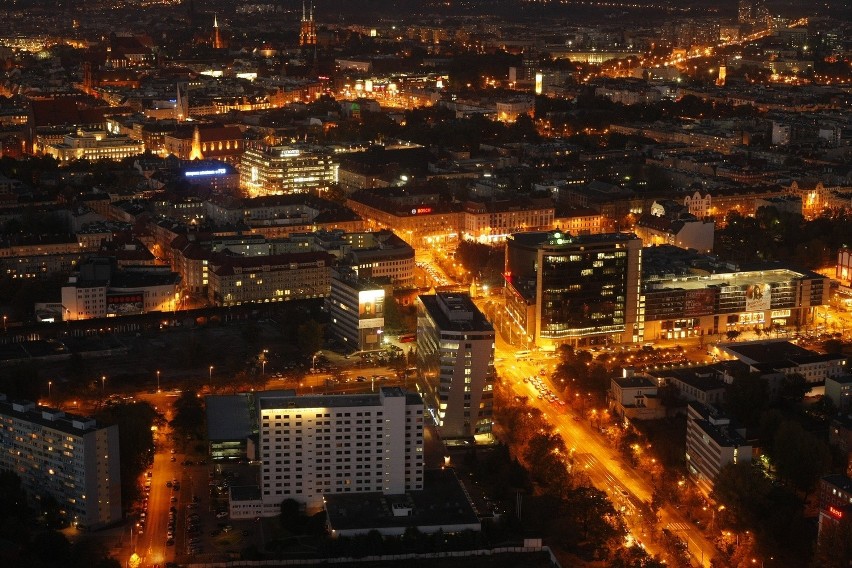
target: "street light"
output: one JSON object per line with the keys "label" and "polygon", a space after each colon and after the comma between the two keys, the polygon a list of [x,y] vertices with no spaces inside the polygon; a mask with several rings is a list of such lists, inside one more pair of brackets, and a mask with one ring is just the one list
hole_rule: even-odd
{"label": "street light", "polygon": [[52,381],[48,381],[48,397],[50,400],[51,396],[51,393]]}
{"label": "street light", "polygon": [[102,376],[102,396],[105,392],[105,383],[106,377],[104,376]]}
{"label": "street light", "polygon": [[160,390],[160,370],[158,370],[156,371],[157,381],[157,391],[159,394]]}
{"label": "street light", "polygon": [[265,377],[265,366],[267,362],[266,360],[262,360],[262,377]]}
{"label": "street light", "polygon": [[209,365],[209,381],[212,382],[212,374],[214,367],[212,364],[210,367]]}

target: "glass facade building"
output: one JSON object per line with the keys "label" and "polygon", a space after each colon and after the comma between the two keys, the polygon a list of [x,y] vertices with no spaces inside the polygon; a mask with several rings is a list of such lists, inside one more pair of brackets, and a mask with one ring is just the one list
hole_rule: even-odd
{"label": "glass facade building", "polygon": [[[563,343],[582,344],[613,341],[635,341],[641,334],[638,315],[638,301],[641,267],[641,241],[633,234],[621,233],[575,236],[557,231],[512,234],[508,239],[505,272],[507,301],[512,318],[537,345]],[[511,306],[530,306],[528,314],[521,307],[512,312]]]}

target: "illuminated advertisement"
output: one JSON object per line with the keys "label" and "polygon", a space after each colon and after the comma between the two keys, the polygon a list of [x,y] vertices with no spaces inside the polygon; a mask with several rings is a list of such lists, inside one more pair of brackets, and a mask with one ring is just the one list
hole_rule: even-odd
{"label": "illuminated advertisement", "polygon": [[687,290],[685,294],[683,315],[687,317],[696,317],[714,314],[714,309],[716,290],[711,288],[707,289]]}
{"label": "illuminated advertisement", "polygon": [[411,210],[411,214],[413,215],[428,214],[432,212],[432,208],[428,207],[420,207],[418,208],[414,208]]}
{"label": "illuminated advertisement", "polygon": [[185,176],[188,177],[211,176],[216,175],[222,175],[227,174],[226,168],[220,168],[216,169],[212,169],[193,171],[189,171],[185,172]]}
{"label": "illuminated advertisement", "polygon": [[107,295],[106,301],[107,303],[107,313],[121,314],[134,313],[138,313],[143,311],[144,301],[142,294],[121,294],[119,295]]}
{"label": "illuminated advertisement", "polygon": [[764,311],[770,309],[771,301],[771,288],[769,284],[763,283],[747,285],[745,294],[746,298],[746,304],[745,311],[749,312],[754,311]]}
{"label": "illuminated advertisement", "polygon": [[366,319],[379,318],[383,317],[383,307],[385,299],[385,293],[384,289],[377,289],[373,290],[359,291],[359,319]]}

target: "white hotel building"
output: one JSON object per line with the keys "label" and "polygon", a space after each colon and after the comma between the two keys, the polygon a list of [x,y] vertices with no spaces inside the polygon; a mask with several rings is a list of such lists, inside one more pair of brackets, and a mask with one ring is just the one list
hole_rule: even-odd
{"label": "white hotel building", "polygon": [[387,495],[402,494],[407,491],[423,489],[423,403],[420,395],[406,392],[397,387],[383,387],[376,393],[345,395],[297,396],[279,392],[258,395],[259,429],[259,456],[261,461],[260,500],[237,501],[232,497],[230,505],[232,518],[279,515],[281,501],[292,498],[310,510],[322,508],[324,494],[380,492]]}
{"label": "white hotel building", "polygon": [[34,402],[8,400],[5,394],[0,394],[0,469],[12,471],[20,477],[24,488],[33,497],[46,493],[52,495],[68,514],[68,520],[78,526],[92,528],[105,526],[122,520],[121,487],[118,426],[99,427],[92,418],[67,414],[57,409],[37,406]]}

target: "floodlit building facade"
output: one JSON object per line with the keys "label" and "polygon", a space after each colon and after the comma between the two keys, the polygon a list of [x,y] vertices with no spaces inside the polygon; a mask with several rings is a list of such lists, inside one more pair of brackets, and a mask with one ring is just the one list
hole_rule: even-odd
{"label": "floodlit building facade", "polygon": [[269,195],[288,194],[327,189],[338,180],[338,164],[331,151],[320,147],[294,146],[266,146],[247,149],[243,155],[240,167],[240,185],[251,197]]}
{"label": "floodlit building facade", "polygon": [[126,136],[109,135],[103,131],[98,132],[82,131],[77,133],[65,135],[62,142],[47,145],[44,149],[44,153],[52,156],[61,163],[84,159],[94,161],[106,159],[116,161],[141,154],[146,150],[142,141],[132,139]]}
{"label": "floodlit building facade", "polygon": [[24,488],[33,496],[47,493],[55,498],[72,523],[82,527],[95,528],[109,525],[122,520],[120,467],[118,426],[99,427],[92,418],[67,414],[58,409],[37,406],[35,402],[9,400],[4,393],[0,395],[0,468],[11,471],[20,477]]}
{"label": "floodlit building facade", "polygon": [[261,495],[258,512],[266,517],[280,514],[280,503],[286,499],[294,499],[309,509],[322,507],[324,494],[371,492],[398,494],[423,488],[423,401],[419,395],[406,392],[397,387],[383,387],[376,393],[322,396],[259,395],[259,448],[261,464]]}

